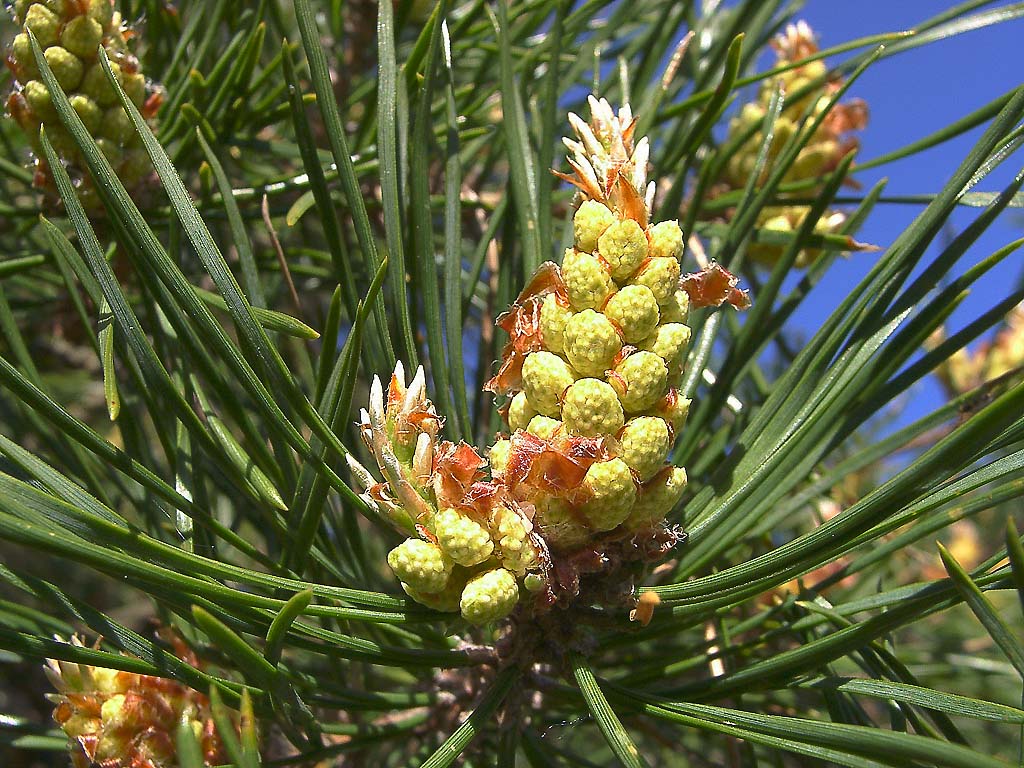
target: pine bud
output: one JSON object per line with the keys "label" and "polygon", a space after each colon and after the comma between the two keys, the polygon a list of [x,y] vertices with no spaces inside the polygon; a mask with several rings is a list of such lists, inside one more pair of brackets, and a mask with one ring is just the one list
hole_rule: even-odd
{"label": "pine bud", "polygon": [[626,279],[636,271],[647,257],[648,245],[646,234],[637,222],[631,219],[615,221],[598,239],[598,247],[600,254],[610,266],[611,276],[620,282]]}
{"label": "pine bud", "polygon": [[552,497],[543,497],[536,502],[536,514],[534,521],[536,528],[550,547],[558,551],[570,551],[587,542],[593,536],[593,531],[581,514],[572,509],[566,501]]}
{"label": "pine bud", "polygon": [[403,542],[389,553],[387,560],[389,565],[397,577],[418,592],[435,593],[444,589],[452,570],[452,562],[445,554],[438,545],[418,539],[409,538]]}
{"label": "pine bud", "polygon": [[626,412],[636,413],[648,410],[664,395],[668,380],[668,370],[663,359],[658,355],[650,351],[640,351],[625,358],[615,368],[615,375],[609,378],[611,385],[615,390]]}
{"label": "pine bud", "polygon": [[649,256],[655,258],[667,257],[678,260],[682,256],[683,248],[683,234],[676,220],[661,222],[650,227],[648,231],[649,243]]}
{"label": "pine bud", "polygon": [[612,367],[614,359],[621,349],[622,340],[611,321],[604,315],[591,309],[587,309],[572,316],[566,324],[564,333],[565,355],[568,361],[578,373],[584,376],[601,376]]}
{"label": "pine bud", "polygon": [[488,454],[492,477],[499,478],[503,475],[508,462],[511,446],[511,442],[506,439],[496,441],[491,447]]}
{"label": "pine bud", "polygon": [[605,265],[597,257],[584,252],[570,249],[565,252],[561,269],[561,273],[572,308],[577,311],[588,309],[599,309],[616,289],[614,282]]}
{"label": "pine bud", "polygon": [[686,323],[688,318],[689,306],[689,294],[680,289],[675,292],[661,307],[660,312],[660,321],[663,323]]}
{"label": "pine bud", "polygon": [[608,461],[593,464],[587,471],[583,484],[588,496],[587,500],[580,505],[580,511],[595,531],[608,531],[619,525],[629,514],[636,497],[636,486],[629,468],[622,459],[616,458]]}
{"label": "pine bud", "polygon": [[656,257],[649,260],[632,279],[633,284],[646,286],[651,290],[660,305],[668,302],[678,289],[681,272],[680,262],[676,259],[668,257]]}
{"label": "pine bud", "polygon": [[652,352],[662,359],[668,368],[670,376],[678,373],[682,368],[687,347],[691,333],[689,327],[680,323],[667,323],[658,327],[655,332],[641,343],[641,349]]}
{"label": "pine bud", "polygon": [[643,480],[648,480],[663,467],[670,447],[670,440],[668,426],[663,418],[644,416],[631,419],[626,425],[619,438],[620,444],[620,456],[633,471]]}
{"label": "pine bud", "polygon": [[527,428],[530,421],[537,413],[529,401],[525,392],[519,392],[511,400],[507,416],[510,430],[515,431]]}
{"label": "pine bud", "polygon": [[29,7],[24,17],[24,26],[34,34],[41,48],[45,49],[57,43],[60,20],[57,15],[41,4],[37,3]]}
{"label": "pine bud", "polygon": [[684,468],[673,467],[657,475],[642,486],[635,503],[628,517],[623,524],[624,528],[633,531],[644,531],[659,524],[680,500],[687,484],[687,476]]}
{"label": "pine bud", "polygon": [[615,217],[611,210],[603,203],[593,200],[586,200],[580,205],[574,216],[574,235],[575,245],[581,252],[594,253],[598,246],[598,238],[615,222]]}
{"label": "pine bud", "polygon": [[434,518],[433,525],[439,546],[452,561],[464,566],[472,566],[481,563],[493,553],[493,543],[487,530],[484,526],[458,510],[449,508],[441,510]]}
{"label": "pine bud", "polygon": [[559,415],[559,402],[563,393],[577,378],[575,372],[561,357],[546,351],[538,351],[528,355],[523,365],[522,374],[524,390],[530,403],[539,413],[554,417]]}
{"label": "pine bud", "polygon": [[564,346],[564,332],[566,324],[573,314],[572,310],[563,304],[555,294],[548,294],[541,305],[540,318],[540,328],[542,342],[547,350],[561,354]]}
{"label": "pine bud", "polygon": [[463,618],[475,625],[483,625],[506,617],[514,608],[518,600],[518,585],[515,577],[508,569],[498,568],[474,576],[468,582],[461,595],[460,608]]}
{"label": "pine bud", "polygon": [[73,18],[67,22],[60,36],[61,45],[74,55],[82,59],[90,59],[95,56],[103,36],[103,26],[97,21],[87,15],[82,15]]}
{"label": "pine bud", "polygon": [[623,410],[615,391],[611,385],[601,379],[588,378],[578,380],[566,390],[562,404],[562,415],[564,424],[570,433],[587,436],[613,435],[622,427],[624,420]]}
{"label": "pine bud", "polygon": [[520,513],[506,506],[501,506],[495,512],[493,520],[494,537],[497,541],[497,553],[503,566],[518,576],[524,575],[526,571],[537,563],[538,557],[537,550],[530,538],[532,524]]}
{"label": "pine bud", "polygon": [[563,427],[563,422],[543,415],[538,414],[531,419],[526,431],[543,439],[549,440],[555,436]]}
{"label": "pine bud", "polygon": [[657,326],[660,318],[658,302],[649,287],[641,285],[631,285],[623,288],[610,298],[604,308],[604,314],[622,332],[622,337],[627,343],[636,344],[651,334]]}

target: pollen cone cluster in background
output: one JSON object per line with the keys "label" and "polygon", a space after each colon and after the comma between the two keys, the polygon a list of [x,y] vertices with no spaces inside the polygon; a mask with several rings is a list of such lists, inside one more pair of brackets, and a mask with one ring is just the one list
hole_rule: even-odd
{"label": "pollen cone cluster in background", "polygon": [[[1009,312],[992,340],[982,342],[972,353],[962,348],[949,357],[937,368],[936,372],[950,396],[955,397],[968,392],[983,384],[1024,366],[1024,302]],[[944,340],[945,334],[940,330],[926,345],[932,349]]]}
{"label": "pollen cone cluster in background", "polygon": [[15,20],[23,29],[13,40],[7,60],[15,78],[15,87],[8,99],[8,110],[26,133],[37,154],[35,185],[45,188],[53,185],[39,146],[39,129],[44,126],[49,140],[72,176],[81,186],[84,200],[87,204],[95,201],[75,143],[58,118],[50,93],[42,80],[33,55],[27,31],[31,30],[43,50],[47,62],[78,115],[126,187],[131,191],[152,174],[152,167],[129,118],[98,60],[98,51],[101,44],[109,59],[112,70],[128,97],[149,118],[160,104],[160,94],[146,81],[138,61],[128,49],[129,31],[124,27],[120,14],[114,10],[114,0],[18,0],[13,7]]}
{"label": "pollen cone cluster in background", "polygon": [[[607,102],[591,99],[591,124],[569,115],[578,140],[565,139],[575,176],[565,178],[580,189],[582,200],[574,216],[575,245],[565,253],[562,266],[546,262],[498,324],[511,335],[498,373],[485,387],[510,399],[506,413],[510,435],[491,446],[488,462],[471,446],[437,439],[442,422],[426,397],[422,369],[407,387],[400,365],[385,397],[379,380],[373,383],[369,410],[363,412],[362,433],[387,481],[378,484],[360,467],[367,500],[410,537],[390,553],[388,562],[410,597],[437,610],[458,612],[478,625],[505,617],[522,601],[536,612],[570,602],[585,591],[589,600],[633,598],[633,579],[682,538],[682,532],[663,521],[684,493],[686,472],[667,463],[668,452],[687,415],[689,403],[677,390],[691,333],[685,322],[690,304],[745,303],[733,277],[719,267],[681,279],[682,234],[676,221],[649,224],[653,185],[646,185],[648,140],[632,141],[635,122],[627,105],[616,116]],[[603,575],[605,589],[587,589]]]}
{"label": "pollen cone cluster in background", "polygon": [[[205,766],[212,766],[226,762],[211,715],[207,698],[198,692],[172,680],[105,668],[50,659],[44,669],[58,693],[48,696],[55,705],[53,718],[68,737],[70,756],[74,768],[176,768],[178,764],[175,740],[179,724],[187,724],[193,731],[201,747]],[[71,638],[75,645],[83,645],[78,638]]]}
{"label": "pollen cone cluster in background", "polygon": [[[764,82],[755,102],[744,105],[739,115],[730,121],[728,142],[749,135],[738,151],[729,160],[714,194],[743,189],[754,172],[763,137],[761,128],[774,92],[780,83],[786,98],[783,112],[776,121],[765,174],[791,137],[798,132],[804,114],[809,122],[823,114],[842,82],[835,79],[825,82],[827,67],[820,58],[788,70]],[[851,133],[864,129],[868,118],[867,105],[859,99],[834,105],[781,180],[783,185],[801,182],[817,182],[792,193],[799,198],[813,198],[821,191],[825,177],[836,169],[845,156],[857,149],[859,142]],[[806,58],[819,50],[813,31],[804,21],[791,25],[771,43],[777,54],[776,66],[785,66]],[[772,231],[793,232],[800,228],[809,212],[807,205],[777,205],[764,208],[756,226]],[[836,234],[847,219],[842,212],[827,211],[815,225],[815,234]],[[780,245],[760,243],[752,246],[749,252],[751,258],[770,265],[781,256],[784,249]],[[814,261],[821,252],[809,249],[799,254],[795,265],[803,267]]]}

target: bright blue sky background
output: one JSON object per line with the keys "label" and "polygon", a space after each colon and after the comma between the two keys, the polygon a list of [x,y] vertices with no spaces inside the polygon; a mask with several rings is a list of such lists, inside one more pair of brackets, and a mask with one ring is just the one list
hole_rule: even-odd
{"label": "bright blue sky background", "polygon": [[[862,136],[861,160],[871,159],[924,136],[964,116],[1024,82],[1024,20],[1013,20],[935,43],[877,62],[853,86],[849,95],[867,99],[872,117]],[[870,34],[902,30],[952,7],[954,3],[935,0],[861,0],[852,3],[835,0],[810,0],[801,14],[818,33],[822,48]],[[867,190],[880,178],[889,177],[887,195],[937,193],[983,131],[979,129],[930,150],[857,176]],[[861,254],[839,260],[795,319],[796,325],[811,334],[821,319],[866,272],[875,255]],[[1010,256],[999,268],[979,282],[949,323],[957,329],[1012,292],[1024,277],[1024,250]],[[923,208],[909,205],[878,205],[860,232],[860,239],[886,248]],[[1024,235],[1024,213],[1012,211],[989,229],[961,262],[961,267],[975,263],[1004,245]],[[942,396],[934,381],[921,382],[909,400],[901,423],[931,412]],[[977,191],[1000,191],[1024,165],[1024,153],[1017,153],[978,186]],[[977,214],[977,209],[961,208],[952,219],[950,234],[961,231]],[[991,9],[1009,3],[993,3]]]}

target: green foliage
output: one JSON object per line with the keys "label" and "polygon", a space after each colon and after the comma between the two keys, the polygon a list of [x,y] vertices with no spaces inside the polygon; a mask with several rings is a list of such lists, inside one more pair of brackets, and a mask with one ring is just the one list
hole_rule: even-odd
{"label": "green foliage", "polygon": [[[995,166],[1020,161],[1024,89],[1017,89],[925,137],[908,128],[904,149],[853,166],[880,167],[982,127],[972,148],[898,239],[881,252],[856,254],[872,266],[800,348],[790,321],[877,205],[902,201],[877,188],[839,198],[850,158],[813,189],[785,177],[824,116],[790,108],[825,82],[791,94],[775,90],[752,134],[724,141],[723,119],[750,89],[787,69],[759,71],[760,55],[800,3],[565,0],[368,3],[121,0],[125,19],[142,19],[135,44],[146,73],[166,90],[155,124],[149,125],[99,57],[160,180],[139,199],[127,191],[58,84],[34,36],[29,41],[60,121],[91,177],[103,211],[84,208],[46,130],[37,141],[63,202],[40,198],[27,167],[31,144],[10,119],[0,126],[0,676],[16,694],[0,726],[10,765],[33,750],[43,765],[65,765],[64,742],[25,672],[50,658],[172,678],[206,693],[235,766],[278,765],[682,765],[1009,766],[1022,760],[1024,563],[1019,514],[1024,477],[1024,377],[1018,368],[880,436],[876,415],[895,410],[922,379],[997,324],[1024,294],[1012,284],[989,310],[925,353],[922,347],[977,281],[1015,254],[1020,240],[988,255],[976,241],[1009,208],[1020,207],[1023,172],[1003,191],[985,185]],[[752,287],[752,310],[697,310],[682,391],[695,402],[672,455],[690,474],[687,496],[671,518],[690,534],[645,581],[657,604],[649,625],[601,604],[555,610],[544,632],[529,624],[475,628],[406,599],[385,560],[400,538],[363,496],[358,464],[373,465],[354,424],[373,376],[422,363],[448,439],[489,446],[503,423],[484,384],[506,340],[494,323],[542,261],[557,260],[572,237],[572,191],[546,169],[566,170],[558,138],[590,89],[616,105],[628,99],[650,144],[659,219],[677,218],[705,252]],[[1024,5],[970,1],[902,32],[834,43],[810,58],[849,54],[839,69],[852,95],[860,74],[898,52],[1024,15]],[[745,188],[711,195],[722,168],[756,136],[755,173]],[[762,211],[780,200],[812,210],[803,225],[783,234],[760,227]],[[203,663],[192,667],[146,629],[147,617],[176,628]],[[975,558],[952,553],[961,522],[988,531]],[[193,732],[171,733],[183,768],[203,764]],[[851,209],[840,234],[814,233],[817,216],[841,204]],[[749,249],[769,244],[781,254],[771,269],[747,266]],[[940,236],[958,206],[975,216],[952,240]],[[791,268],[807,249],[822,252],[803,273]],[[101,639],[96,647],[68,642],[74,632]],[[783,115],[801,129],[776,135]]]}

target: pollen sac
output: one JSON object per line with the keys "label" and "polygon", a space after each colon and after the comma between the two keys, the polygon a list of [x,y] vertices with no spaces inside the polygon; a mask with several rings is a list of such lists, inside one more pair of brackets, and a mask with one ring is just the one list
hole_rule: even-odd
{"label": "pollen sac", "polygon": [[[52,718],[67,736],[70,762],[74,768],[97,766],[173,768],[179,765],[174,737],[179,726],[189,728],[197,737],[203,759],[196,765],[210,766],[224,763],[228,759],[213,721],[208,698],[203,694],[173,680],[106,668],[48,659],[44,671],[57,692],[47,696],[55,705]],[[185,664],[199,668],[199,661],[180,637],[165,629],[159,632]],[[70,643],[78,648],[84,647],[81,640],[74,636]]]}
{"label": "pollen sac", "polygon": [[131,194],[143,190],[154,173],[134,127],[98,60],[100,47],[106,53],[113,76],[148,120],[160,104],[156,89],[148,84],[136,58],[129,51],[120,15],[114,12],[114,0],[21,0],[13,4],[15,20],[23,29],[14,39],[7,59],[14,76],[14,91],[7,102],[36,154],[34,184],[51,192],[55,191],[50,167],[44,162],[39,139],[39,127],[46,128],[46,135],[87,207],[99,206],[99,200],[89,174],[83,169],[77,145],[62,125],[32,49],[29,31],[37,38],[47,65],[93,139],[107,143],[101,150]]}
{"label": "pollen sac", "polygon": [[688,318],[689,310],[689,295],[686,291],[679,289],[660,307],[660,320],[664,323],[686,323]]}
{"label": "pollen sac", "polygon": [[616,527],[628,517],[637,495],[635,482],[628,466],[622,459],[616,458],[608,461],[593,464],[587,471],[583,485],[589,495],[588,499],[580,505],[580,511],[595,531],[608,531]]}
{"label": "pollen sac", "polygon": [[566,324],[573,314],[572,310],[563,304],[557,296],[553,293],[546,296],[541,306],[540,315],[540,325],[541,339],[546,349],[559,354],[563,351],[563,337]]}
{"label": "pollen sac", "polygon": [[669,391],[667,395],[658,402],[653,409],[653,413],[668,421],[676,432],[682,429],[688,416],[691,400],[680,395],[674,389]]}
{"label": "pollen sac", "polygon": [[497,554],[503,566],[518,576],[524,576],[527,570],[536,565],[538,560],[538,552],[531,539],[532,523],[517,511],[505,506],[500,506],[494,513],[492,528],[494,537],[497,541]]}
{"label": "pollen sac", "polygon": [[646,416],[630,419],[619,437],[620,445],[619,457],[643,480],[648,480],[663,467],[670,447],[670,438],[668,425],[662,418]]}
{"label": "pollen sac", "polygon": [[585,378],[577,381],[565,391],[562,406],[563,422],[570,433],[587,436],[613,435],[622,427],[624,420],[623,410],[615,390],[605,381],[593,378]]}
{"label": "pollen sac", "polygon": [[571,508],[565,500],[552,497],[538,499],[534,522],[537,529],[549,546],[556,551],[568,551],[578,548],[592,538],[593,530],[582,515]]}
{"label": "pollen sac", "polygon": [[460,601],[460,608],[463,618],[475,625],[483,625],[506,617],[514,609],[519,597],[517,580],[512,572],[504,568],[498,568],[476,575],[470,579],[463,590]]}
{"label": "pollen sac", "polygon": [[579,311],[586,309],[599,309],[616,289],[613,279],[604,263],[596,257],[588,253],[571,249],[565,252],[561,269],[561,273],[572,309]]}
{"label": "pollen sac", "polygon": [[499,478],[503,475],[507,466],[512,443],[506,439],[497,441],[490,447],[488,455],[492,477]]}
{"label": "pollen sac", "polygon": [[651,290],[660,305],[668,302],[679,288],[679,282],[681,274],[680,262],[676,259],[668,257],[656,257],[649,259],[632,279],[633,284],[646,286]]}
{"label": "pollen sac", "polygon": [[691,332],[688,326],[678,323],[667,323],[658,327],[656,331],[640,345],[641,349],[655,354],[663,360],[668,368],[670,379],[681,373],[685,355]]}
{"label": "pollen sac", "polygon": [[531,404],[525,392],[520,392],[513,397],[510,403],[507,417],[510,430],[515,431],[527,428],[530,421],[537,413]]}
{"label": "pollen sac", "polygon": [[631,512],[623,524],[624,528],[634,531],[642,531],[653,527],[661,523],[682,497],[687,484],[687,477],[685,469],[678,467],[671,467],[659,473],[642,486]]}
{"label": "pollen sac", "polygon": [[589,309],[573,315],[566,324],[564,336],[566,358],[576,371],[584,376],[603,376],[611,367],[622,346],[622,340],[612,322],[605,315]]}
{"label": "pollen sac", "polygon": [[598,249],[600,254],[609,264],[612,278],[620,282],[626,280],[638,269],[648,255],[648,243],[646,234],[637,222],[631,219],[615,221],[598,239]]}
{"label": "pollen sac", "polygon": [[545,351],[538,351],[528,355],[523,365],[522,374],[524,390],[529,401],[538,413],[553,417],[559,416],[560,410],[559,404],[562,393],[578,378],[572,368],[558,355]]}
{"label": "pollen sac", "polygon": [[625,411],[631,413],[643,412],[653,407],[666,391],[668,379],[668,370],[663,359],[658,355],[649,351],[641,351],[627,357],[615,367],[615,375],[610,378],[610,384],[615,390]]}
{"label": "pollen sac", "polygon": [[419,591],[403,581],[402,586],[405,592],[415,601],[427,607],[440,612],[450,613],[459,611],[461,595],[466,582],[465,577],[460,580],[453,575],[444,588],[437,592],[431,593]]}
{"label": "pollen sac", "polygon": [[552,438],[563,428],[563,422],[543,415],[538,414],[532,418],[526,430],[529,433],[547,440]]}
{"label": "pollen sac", "polygon": [[605,316],[619,328],[626,343],[636,344],[651,334],[657,326],[660,318],[658,303],[653,293],[648,287],[641,285],[631,285],[623,288],[610,298],[604,309]]}
{"label": "pollen sac", "polygon": [[649,256],[653,258],[667,257],[679,260],[683,251],[683,234],[677,221],[664,221],[650,227],[648,231],[649,243]]}
{"label": "pollen sac", "polygon": [[586,200],[580,205],[574,216],[574,239],[576,248],[583,252],[592,253],[597,250],[599,237],[615,222],[615,216],[607,206],[595,200]]}
{"label": "pollen sac", "polygon": [[419,592],[433,593],[441,591],[447,583],[453,565],[452,561],[441,549],[438,545],[418,539],[409,538],[391,551],[387,557],[388,564],[400,580]]}
{"label": "pollen sac", "polygon": [[464,566],[472,566],[484,562],[493,552],[493,543],[486,527],[470,517],[455,509],[443,509],[434,517],[434,533],[437,538],[439,547],[454,562]]}

